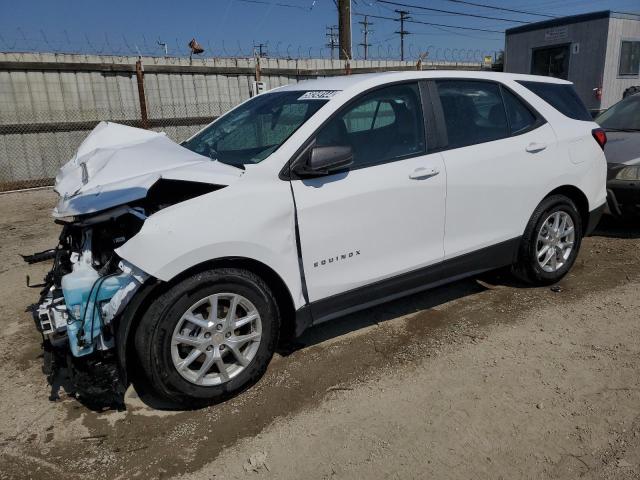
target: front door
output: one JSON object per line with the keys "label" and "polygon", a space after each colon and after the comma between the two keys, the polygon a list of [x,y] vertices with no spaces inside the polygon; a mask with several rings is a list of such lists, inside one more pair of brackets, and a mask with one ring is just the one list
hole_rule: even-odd
{"label": "front door", "polygon": [[315,140],[317,146],[349,145],[354,152],[354,163],[348,170],[318,178],[292,181],[297,211],[303,262],[309,298],[311,302],[354,291],[362,287],[441,261],[443,254],[446,174],[440,153],[427,153],[420,91],[417,83],[405,83],[381,88],[365,94],[336,114],[318,133]]}

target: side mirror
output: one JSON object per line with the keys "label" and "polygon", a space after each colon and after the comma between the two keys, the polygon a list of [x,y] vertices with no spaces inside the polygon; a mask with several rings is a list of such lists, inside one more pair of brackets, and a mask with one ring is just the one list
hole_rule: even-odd
{"label": "side mirror", "polygon": [[347,167],[353,163],[353,152],[351,146],[324,146],[320,147],[313,147],[308,157],[307,161],[295,166],[294,171],[300,176],[318,176],[325,175],[337,170]]}

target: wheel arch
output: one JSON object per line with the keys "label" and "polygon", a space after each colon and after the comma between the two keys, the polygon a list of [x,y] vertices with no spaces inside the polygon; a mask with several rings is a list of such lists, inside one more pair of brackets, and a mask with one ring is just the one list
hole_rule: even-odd
{"label": "wheel arch", "polygon": [[240,257],[225,257],[202,262],[182,272],[167,282],[154,279],[144,284],[127,306],[123,314],[118,320],[116,335],[116,349],[121,378],[124,384],[128,384],[128,378],[132,373],[129,360],[135,356],[134,337],[142,316],[156,298],[174,285],[188,277],[200,272],[217,268],[238,268],[250,271],[259,276],[269,285],[275,298],[281,317],[281,324],[280,339],[286,341],[292,339],[296,333],[296,312],[292,295],[283,279],[272,268],[261,262],[250,258]]}
{"label": "wheel arch", "polygon": [[556,188],[547,194],[542,200],[554,195],[562,195],[567,197],[575,203],[581,218],[583,235],[587,232],[589,221],[589,203],[586,194],[579,188],[573,185],[563,185]]}

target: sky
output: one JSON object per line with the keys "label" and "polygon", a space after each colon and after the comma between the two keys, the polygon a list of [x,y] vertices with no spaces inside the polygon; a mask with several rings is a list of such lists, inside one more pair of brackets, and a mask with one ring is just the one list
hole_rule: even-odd
{"label": "sky", "polygon": [[[255,44],[263,43],[268,56],[329,58],[331,53],[327,46],[326,27],[337,24],[337,10],[333,0],[163,0],[147,1],[101,0],[30,0],[19,2],[12,0],[0,0],[0,51],[30,51],[94,53],[127,55],[140,54],[164,55],[164,47],[157,42],[166,43],[169,55],[186,55],[189,51],[187,44],[194,37],[205,50],[204,56],[249,56]],[[526,11],[537,15],[496,10],[450,0],[392,0],[399,3],[467,14],[494,17],[490,19],[424,10],[372,0],[352,0],[352,33],[355,58],[363,58],[361,14],[398,18],[395,9],[408,10],[413,21],[439,24],[407,23],[404,29],[411,33],[405,38],[405,57],[417,59],[421,52],[429,52],[430,59],[466,60],[497,51],[505,47],[503,29],[547,19],[551,16],[562,16],[608,9],[619,11],[640,13],[640,0],[468,0],[473,3]],[[369,18],[371,25],[369,58],[399,58],[399,22],[379,18]],[[458,26],[495,32],[458,29],[448,26]]]}

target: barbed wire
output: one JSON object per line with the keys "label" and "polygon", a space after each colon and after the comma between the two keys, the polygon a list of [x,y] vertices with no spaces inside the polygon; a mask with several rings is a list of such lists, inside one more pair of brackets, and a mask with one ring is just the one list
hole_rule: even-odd
{"label": "barbed wire", "polygon": [[[74,38],[64,29],[59,35],[47,34],[43,29],[36,32],[26,32],[17,26],[13,35],[6,31],[0,33],[0,50],[13,55],[16,60],[21,60],[24,54],[35,53],[128,56],[140,56],[182,58],[189,57],[190,53],[187,43],[176,38],[171,42],[149,41],[144,34],[136,39],[122,35],[121,39],[111,38],[106,31],[99,40],[84,33],[82,39]],[[500,51],[475,48],[452,48],[416,41],[405,41],[405,58],[417,60],[422,54],[427,53],[426,62],[482,62],[485,56],[495,56]],[[267,57],[281,59],[332,59],[332,50],[324,45],[308,46],[278,41],[265,43],[267,47]],[[224,40],[206,39],[200,43],[206,47],[202,58],[250,58],[255,55],[253,43],[243,45],[240,41],[230,44]],[[373,42],[366,55],[369,60],[400,60],[400,50],[396,36],[392,36]],[[364,58],[364,49],[360,46],[354,46],[354,59]],[[164,49],[165,42],[167,50],[166,55]]]}

